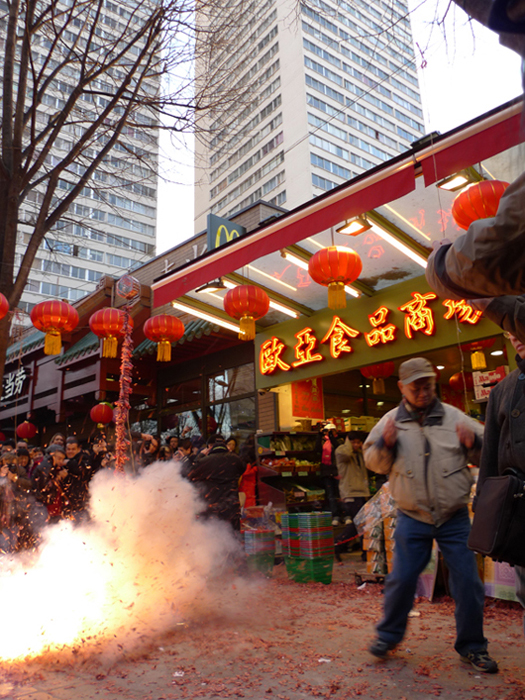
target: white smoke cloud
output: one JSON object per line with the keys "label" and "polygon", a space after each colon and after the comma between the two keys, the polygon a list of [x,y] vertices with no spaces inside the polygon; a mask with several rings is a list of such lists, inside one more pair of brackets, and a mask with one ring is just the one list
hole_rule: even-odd
{"label": "white smoke cloud", "polygon": [[197,520],[202,504],[191,484],[181,477],[174,462],[161,462],[150,466],[135,479],[106,471],[98,472],[91,484],[91,522],[74,528],[68,520],[46,528],[39,551],[30,557],[7,557],[0,573],[0,599],[18,601],[3,612],[0,634],[0,659],[16,659],[66,648],[81,653],[103,652],[108,658],[144,646],[185,622],[241,614],[256,585],[235,577],[234,570],[242,549],[227,522]]}

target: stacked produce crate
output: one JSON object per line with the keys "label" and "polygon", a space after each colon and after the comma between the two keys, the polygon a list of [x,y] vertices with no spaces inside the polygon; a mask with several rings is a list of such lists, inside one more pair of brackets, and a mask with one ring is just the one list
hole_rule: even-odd
{"label": "stacked produce crate", "polygon": [[244,533],[244,542],[248,568],[251,571],[259,572],[267,576],[272,576],[275,557],[275,533],[274,529],[259,528],[252,530],[246,530]]}
{"label": "stacked produce crate", "polygon": [[333,529],[331,523],[332,515],[326,512],[313,512],[311,513],[289,514],[282,515],[282,524],[283,550],[288,575],[293,581],[301,582],[316,581],[331,584],[333,565],[334,550]]}

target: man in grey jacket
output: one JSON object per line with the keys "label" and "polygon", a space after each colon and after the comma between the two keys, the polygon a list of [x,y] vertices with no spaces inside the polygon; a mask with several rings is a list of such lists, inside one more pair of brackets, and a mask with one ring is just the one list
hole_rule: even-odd
{"label": "man in grey jacket", "polygon": [[408,615],[412,607],[418,578],[430,559],[433,540],[437,541],[449,570],[450,589],[455,601],[456,636],[455,649],[463,660],[480,672],[496,673],[498,665],[487,653],[487,642],[483,633],[484,588],[479,577],[474,555],[467,547],[470,523],[467,505],[473,480],[468,464],[478,463],[482,442],[482,426],[455,408],[439,401],[436,394],[435,372],[430,362],[424,358],[413,358],[400,364],[398,385],[403,397],[399,406],[386,414],[371,432],[364,446],[365,465],[372,471],[389,475],[390,490],[398,508],[393,569],[386,581],[383,618],[376,627],[378,635],[369,650],[374,656],[383,657],[401,641],[405,633]]}

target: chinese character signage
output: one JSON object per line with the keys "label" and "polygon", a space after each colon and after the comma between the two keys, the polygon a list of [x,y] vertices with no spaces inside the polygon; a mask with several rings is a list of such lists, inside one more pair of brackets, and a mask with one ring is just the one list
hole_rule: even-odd
{"label": "chinese character signage", "polygon": [[247,232],[245,228],[226,219],[210,214],[207,216],[207,250],[209,251],[218,248],[234,239],[244,236]]}
{"label": "chinese character signage", "polygon": [[501,329],[486,319],[465,300],[441,300],[428,286],[424,278],[396,285],[395,292],[384,291],[368,298],[363,297],[350,303],[346,309],[335,313],[328,308],[314,315],[283,323],[257,336],[256,347],[258,365],[257,386],[261,388],[285,382],[295,382],[325,374],[338,372],[368,364],[398,357],[423,354],[438,348],[501,333]]}
{"label": "chinese character signage", "polygon": [[3,387],[1,401],[9,401],[18,398],[23,394],[24,384],[29,375],[23,366],[18,369],[4,375],[3,382]]}

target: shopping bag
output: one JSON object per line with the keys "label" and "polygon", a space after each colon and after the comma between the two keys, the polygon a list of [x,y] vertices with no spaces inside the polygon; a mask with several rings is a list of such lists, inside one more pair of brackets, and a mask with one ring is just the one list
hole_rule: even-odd
{"label": "shopping bag", "polygon": [[501,476],[487,478],[477,499],[476,509],[472,526],[468,541],[469,548],[497,561],[506,562],[512,565],[525,566],[525,476],[521,478],[515,474],[508,474]]}

